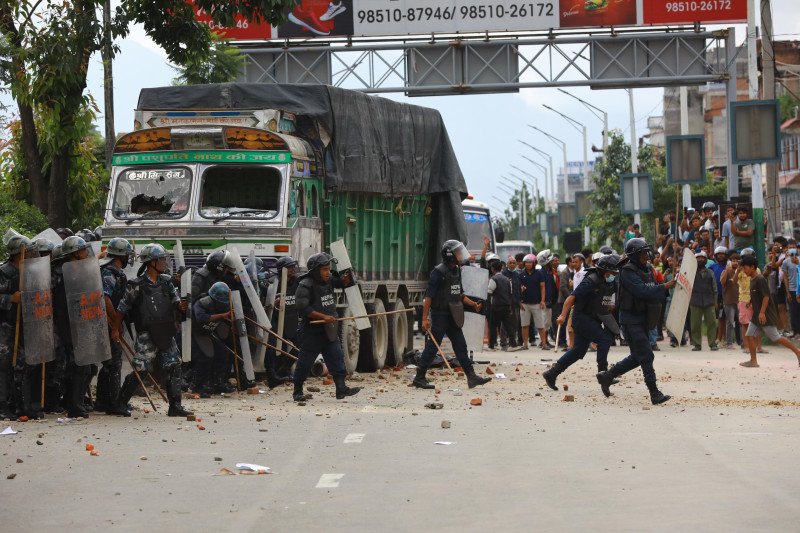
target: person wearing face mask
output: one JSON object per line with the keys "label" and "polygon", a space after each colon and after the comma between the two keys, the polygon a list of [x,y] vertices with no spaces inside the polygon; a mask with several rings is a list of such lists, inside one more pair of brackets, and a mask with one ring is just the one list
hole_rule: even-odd
{"label": "person wearing face mask", "polygon": [[718,298],[717,317],[718,323],[717,340],[718,344],[724,342],[726,337],[726,323],[727,321],[724,309],[723,296],[723,287],[721,281],[721,275],[727,266],[728,260],[728,251],[724,246],[719,246],[714,249],[714,260],[707,268],[713,272],[717,284]]}
{"label": "person wearing face mask", "polygon": [[713,272],[706,268],[707,257],[705,251],[695,254],[697,261],[697,270],[691,295],[690,304],[691,328],[690,338],[693,346],[692,351],[700,351],[702,340],[702,326],[705,322],[707,340],[711,351],[717,351],[717,327],[716,312],[718,308],[718,295],[717,282]]}
{"label": "person wearing face mask", "polygon": [[548,386],[557,391],[556,378],[578,360],[583,358],[592,342],[597,344],[597,363],[599,373],[608,370],[608,354],[613,336],[619,333],[619,328],[611,313],[614,302],[615,288],[614,282],[621,259],[618,255],[608,255],[599,259],[596,266],[587,270],[586,275],[580,285],[572,291],[564,303],[561,313],[557,318],[558,325],[564,325],[571,309],[573,309],[572,320],[575,337],[574,346],[569,350],[549,369],[542,374]]}

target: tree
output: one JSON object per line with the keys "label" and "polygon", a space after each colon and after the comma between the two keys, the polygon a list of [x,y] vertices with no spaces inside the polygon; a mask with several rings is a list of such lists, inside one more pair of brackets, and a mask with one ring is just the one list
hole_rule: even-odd
{"label": "tree", "polygon": [[[66,224],[68,207],[67,189],[70,173],[80,156],[80,144],[88,135],[87,112],[94,120],[97,106],[86,92],[88,67],[91,56],[117,38],[125,38],[132,24],[142,24],[149,37],[165,50],[170,61],[178,65],[201,64],[211,53],[212,38],[208,27],[195,20],[194,7],[210,12],[215,24],[229,27],[235,25],[235,16],[239,15],[252,22],[278,25],[284,21],[287,10],[295,6],[295,0],[231,0],[227,2],[196,0],[191,4],[183,0],[120,1],[105,32],[99,16],[104,0],[76,0],[72,2],[49,2],[42,6],[42,0],[6,0],[0,3],[0,79],[9,89],[18,106],[24,167],[30,189],[30,202],[46,213],[52,225]],[[112,56],[119,48],[111,46]]]}
{"label": "tree", "polygon": [[208,57],[204,58],[199,57],[193,58],[183,66],[173,67],[178,75],[173,81],[173,85],[189,85],[230,82],[236,79],[241,72],[246,61],[246,56],[237,48],[229,45],[230,39],[220,39],[216,34],[212,34],[212,43]]}
{"label": "tree", "polygon": [[[19,233],[28,236],[36,235],[48,227],[46,218],[42,212],[37,208],[28,204],[23,200],[18,200],[9,192],[4,190],[0,190],[0,227],[4,232],[9,229],[13,229]],[[0,238],[0,256],[5,256],[6,250],[5,245]]]}

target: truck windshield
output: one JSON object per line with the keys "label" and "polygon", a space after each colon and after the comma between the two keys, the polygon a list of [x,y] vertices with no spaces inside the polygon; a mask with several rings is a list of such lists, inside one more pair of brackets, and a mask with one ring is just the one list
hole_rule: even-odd
{"label": "truck windshield", "polygon": [[147,169],[133,169],[125,170],[120,174],[114,200],[113,215],[119,219],[134,219],[146,214],[148,218],[158,218],[162,217],[177,218],[186,214],[191,190],[191,172],[185,168],[149,168]]}
{"label": "truck windshield", "polygon": [[271,219],[278,215],[280,208],[280,196],[282,176],[279,170],[271,167],[216,166],[207,169],[203,176],[200,215],[207,218],[244,218]]}
{"label": "truck windshield", "polygon": [[526,254],[534,253],[533,247],[529,245],[519,244],[497,244],[497,254],[503,259],[508,256],[514,256],[518,253],[522,253]]}
{"label": "truck windshield", "polygon": [[491,244],[494,241],[489,216],[485,213],[464,211],[467,233],[467,241],[465,245],[470,252],[480,252],[483,248],[483,242],[484,236],[489,237]]}

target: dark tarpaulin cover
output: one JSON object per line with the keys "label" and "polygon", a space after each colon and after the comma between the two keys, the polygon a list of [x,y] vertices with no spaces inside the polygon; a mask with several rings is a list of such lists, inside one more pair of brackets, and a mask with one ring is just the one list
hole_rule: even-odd
{"label": "dark tarpaulin cover", "polygon": [[461,201],[467,195],[467,188],[441,116],[437,110],[398,102],[354,91],[321,85],[227,83],[142,89],[138,105],[139,110],[198,109],[273,109],[287,111],[313,118],[329,133],[332,139],[326,155],[326,187],[332,190],[395,196],[414,194],[426,194],[432,197],[433,216],[430,226],[439,230],[432,243],[432,248],[449,238],[466,239]]}

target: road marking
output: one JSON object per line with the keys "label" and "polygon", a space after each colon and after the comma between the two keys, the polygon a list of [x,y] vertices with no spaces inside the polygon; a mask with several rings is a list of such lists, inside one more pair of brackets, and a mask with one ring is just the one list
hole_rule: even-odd
{"label": "road marking", "polygon": [[344,474],[323,474],[317,484],[315,488],[338,488],[340,480],[344,477]]}
{"label": "road marking", "polygon": [[350,443],[360,443],[364,440],[365,434],[357,433],[352,433],[347,435],[344,441],[345,444]]}

